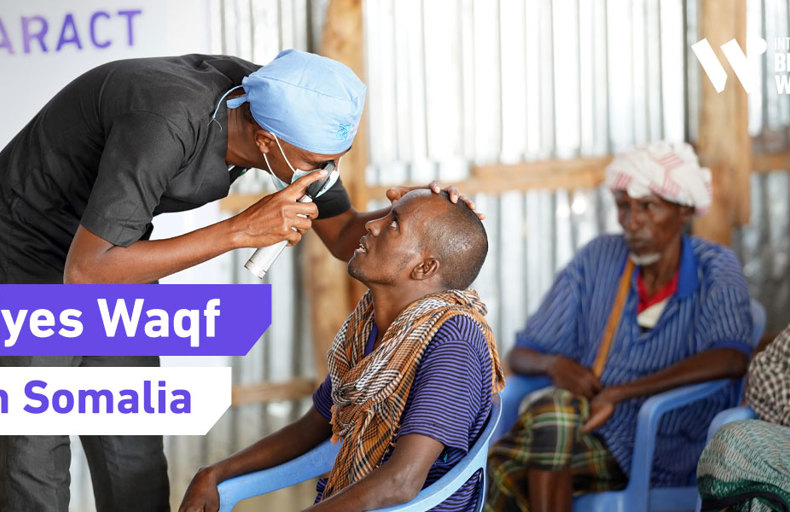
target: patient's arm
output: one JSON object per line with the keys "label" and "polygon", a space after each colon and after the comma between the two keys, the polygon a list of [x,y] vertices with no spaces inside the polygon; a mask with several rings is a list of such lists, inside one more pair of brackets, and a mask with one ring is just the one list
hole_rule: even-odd
{"label": "patient's arm", "polygon": [[400,438],[389,460],[364,478],[345,488],[333,496],[307,509],[311,512],[359,512],[391,506],[407,502],[414,498],[422,488],[426,480],[430,468],[443,451],[444,445],[430,437],[418,434],[408,434]]}
{"label": "patient's arm", "polygon": [[295,422],[263,438],[254,444],[221,461],[201,469],[195,476],[189,486],[182,501],[179,512],[216,512],[219,508],[219,498],[216,486],[221,482],[235,476],[278,465],[305,453],[331,436],[331,425],[313,406],[305,415]]}

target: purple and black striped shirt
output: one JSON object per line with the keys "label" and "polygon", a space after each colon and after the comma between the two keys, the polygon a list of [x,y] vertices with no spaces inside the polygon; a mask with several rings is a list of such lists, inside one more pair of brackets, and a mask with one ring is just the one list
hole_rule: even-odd
{"label": "purple and black striped shirt", "polygon": [[[485,338],[475,322],[466,316],[455,316],[446,321],[430,341],[423,356],[401,417],[401,427],[396,438],[409,434],[425,435],[442,443],[446,447],[428,473],[425,486],[430,485],[450,470],[467,452],[477,439],[484,426],[492,405],[491,361]],[[477,484],[480,477],[479,473],[471,478],[454,494],[432,510],[446,512],[465,512],[474,510],[478,499]],[[331,382],[328,376],[312,397],[316,408],[327,420],[331,419]],[[365,353],[370,352],[377,333],[374,328]],[[325,479],[320,479],[317,486],[319,500],[325,485]],[[391,450],[384,458],[385,464],[391,455]]]}

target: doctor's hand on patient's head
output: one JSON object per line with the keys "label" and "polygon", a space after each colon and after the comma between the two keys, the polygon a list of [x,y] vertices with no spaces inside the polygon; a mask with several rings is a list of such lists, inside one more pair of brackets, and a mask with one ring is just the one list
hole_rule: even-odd
{"label": "doctor's hand on patient's head", "polygon": [[[447,192],[451,202],[456,203],[459,199],[465,203],[471,210],[475,211],[475,204],[472,200],[461,194],[459,190],[453,184],[446,188],[442,189],[438,181],[435,180],[424,186],[414,186],[410,187],[404,186],[398,186],[388,189],[386,193],[387,198],[392,202],[397,201],[407,193],[413,190],[422,189],[428,189],[437,194],[443,191]],[[475,212],[482,221],[486,218],[483,213]]]}

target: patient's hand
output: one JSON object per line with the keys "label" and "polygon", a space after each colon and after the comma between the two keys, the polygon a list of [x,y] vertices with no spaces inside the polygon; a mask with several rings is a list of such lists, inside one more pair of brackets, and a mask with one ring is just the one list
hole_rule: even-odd
{"label": "patient's hand", "polygon": [[557,388],[565,389],[576,395],[585,397],[590,401],[603,387],[598,378],[594,376],[591,370],[585,367],[573,360],[561,355],[555,355],[547,370],[548,374]]}
{"label": "patient's hand", "polygon": [[[386,193],[387,197],[391,202],[395,202],[407,193],[413,190],[420,189],[429,189],[433,192],[438,194],[443,190],[447,192],[451,202],[456,203],[459,199],[465,203],[471,210],[475,211],[475,204],[472,200],[461,194],[459,190],[453,184],[446,188],[442,189],[438,181],[435,180],[424,186],[398,186],[388,189]],[[482,220],[485,220],[485,215],[476,211],[477,216]]]}
{"label": "patient's hand", "polygon": [[217,479],[213,470],[210,466],[200,470],[193,478],[189,486],[186,491],[178,512],[217,512],[219,509],[219,496],[217,488]]}

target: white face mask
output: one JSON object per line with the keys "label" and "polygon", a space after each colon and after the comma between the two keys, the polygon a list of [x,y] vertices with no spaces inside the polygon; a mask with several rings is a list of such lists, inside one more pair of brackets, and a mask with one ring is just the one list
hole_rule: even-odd
{"label": "white face mask", "polygon": [[[319,168],[308,171],[294,168],[290,163],[286,156],[277,136],[272,134],[285,161],[292,173],[291,183],[313,172],[324,170],[328,172],[329,176],[321,190],[312,196],[313,198],[317,197],[325,192],[337,181],[339,175],[340,159],[338,159],[337,168],[333,162],[327,163],[323,168]],[[279,191],[289,186],[274,174],[268,161],[266,153],[262,154],[269,170],[275,188]]]}

